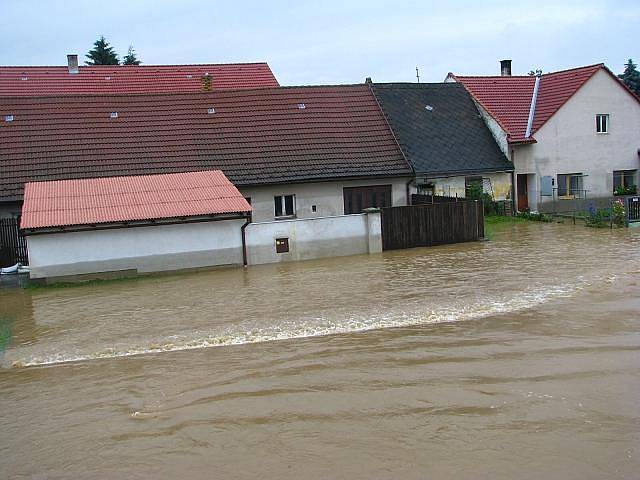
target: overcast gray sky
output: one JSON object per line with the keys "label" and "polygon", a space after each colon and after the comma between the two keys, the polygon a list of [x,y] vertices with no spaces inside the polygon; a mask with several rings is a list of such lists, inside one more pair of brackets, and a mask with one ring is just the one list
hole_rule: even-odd
{"label": "overcast gray sky", "polygon": [[128,0],[79,1],[75,0],[0,0],[0,65],[64,65],[67,53],[86,54],[97,37],[102,33],[122,57],[132,43],[144,64],[213,63],[267,61],[281,84],[358,83],[369,75],[376,81],[415,81],[415,67],[419,66],[422,81],[441,82],[449,71],[461,74],[498,74],[500,58],[513,58],[513,74],[525,74],[534,67],[551,71],[604,61],[615,73],[620,72],[628,57],[640,62],[640,1],[560,1],[539,0],[535,2],[458,0],[451,5],[442,1],[328,1],[324,2],[278,1]]}

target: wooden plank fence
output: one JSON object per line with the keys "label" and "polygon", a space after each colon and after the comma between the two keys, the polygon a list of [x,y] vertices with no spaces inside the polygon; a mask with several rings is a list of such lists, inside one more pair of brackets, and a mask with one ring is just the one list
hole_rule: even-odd
{"label": "wooden plank fence", "polygon": [[476,241],[484,237],[484,215],[482,202],[476,201],[460,201],[454,202],[439,203],[407,206],[382,208],[382,237],[384,250],[399,249]]}
{"label": "wooden plank fence", "polygon": [[0,218],[0,267],[5,267],[13,265],[17,263],[28,264],[28,258],[26,238],[21,235],[19,231],[19,219],[13,218]]}

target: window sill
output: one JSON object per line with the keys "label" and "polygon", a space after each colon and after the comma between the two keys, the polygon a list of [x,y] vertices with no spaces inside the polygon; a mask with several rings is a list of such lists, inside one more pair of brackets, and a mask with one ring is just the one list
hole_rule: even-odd
{"label": "window sill", "polygon": [[295,214],[293,215],[276,216],[275,215],[274,220],[286,220],[295,219],[297,218]]}
{"label": "window sill", "polygon": [[607,135],[610,133],[608,132],[596,132],[597,135]]}

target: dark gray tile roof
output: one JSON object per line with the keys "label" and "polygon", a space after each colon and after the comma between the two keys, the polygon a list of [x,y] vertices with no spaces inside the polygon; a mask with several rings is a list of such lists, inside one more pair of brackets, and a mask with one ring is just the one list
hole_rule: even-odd
{"label": "dark gray tile roof", "polygon": [[470,95],[461,84],[453,83],[424,84],[412,83],[390,83],[388,84],[373,84],[372,89],[406,157],[418,175],[479,173],[513,170],[513,165],[505,156],[482,119]]}

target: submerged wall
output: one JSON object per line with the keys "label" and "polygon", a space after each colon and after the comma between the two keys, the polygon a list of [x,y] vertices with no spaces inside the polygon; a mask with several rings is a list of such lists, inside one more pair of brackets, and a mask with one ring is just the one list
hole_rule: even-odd
{"label": "submerged wall", "polygon": [[[248,265],[289,261],[305,260],[319,258],[381,252],[382,246],[380,212],[293,220],[253,223],[246,228]],[[277,253],[276,242],[282,243],[285,238],[289,252]]]}
{"label": "submerged wall", "polygon": [[[74,232],[40,234],[27,237],[32,278],[53,281],[76,277],[85,278],[113,276],[229,265],[239,266],[243,264],[241,227],[245,220],[227,220],[223,221]],[[248,265],[380,252],[382,248],[380,212],[362,214],[253,223],[246,228]],[[275,242],[281,243],[285,238],[289,251],[278,253]]]}
{"label": "submerged wall", "polygon": [[33,235],[28,237],[28,243],[31,278],[47,278],[118,271],[123,272],[139,273],[225,265],[242,264],[241,226],[245,220],[227,220],[222,221],[100,230]]}

